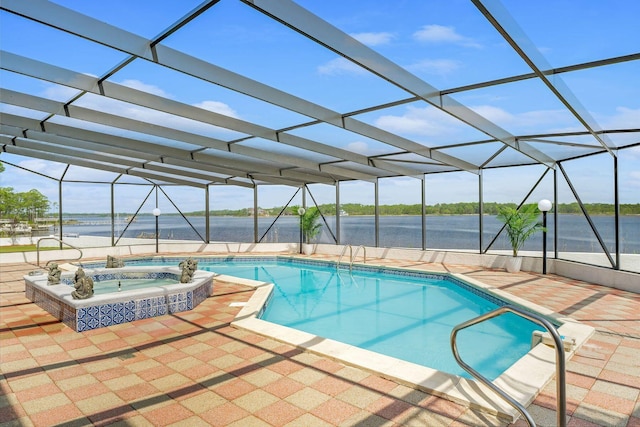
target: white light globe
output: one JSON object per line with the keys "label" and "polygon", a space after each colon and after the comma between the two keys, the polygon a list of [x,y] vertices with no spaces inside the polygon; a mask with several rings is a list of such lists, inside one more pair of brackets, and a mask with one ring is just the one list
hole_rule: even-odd
{"label": "white light globe", "polygon": [[152,212],[154,216],[158,217],[159,215],[160,217],[161,212],[162,211],[158,208],[154,208]]}
{"label": "white light globe", "polygon": [[305,208],[300,207],[298,210],[298,215],[300,215],[300,216],[304,215],[306,211]]}
{"label": "white light globe", "polygon": [[543,199],[538,202],[538,209],[543,212],[548,212],[552,207],[552,202],[546,199]]}

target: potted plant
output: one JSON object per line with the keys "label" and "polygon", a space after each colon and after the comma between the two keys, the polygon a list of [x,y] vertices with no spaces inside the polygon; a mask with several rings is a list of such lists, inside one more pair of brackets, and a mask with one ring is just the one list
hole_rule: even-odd
{"label": "potted plant", "polygon": [[316,207],[312,207],[305,210],[301,217],[301,224],[303,236],[303,250],[306,255],[313,253],[313,247],[312,243],[315,238],[320,232],[322,225],[320,222],[320,210]]}
{"label": "potted plant", "polygon": [[518,256],[519,249],[523,246],[527,239],[535,233],[544,229],[542,223],[538,221],[539,213],[536,204],[527,204],[517,208],[509,206],[503,206],[499,208],[497,219],[504,223],[510,243],[512,247],[512,256],[507,260],[506,267],[507,271],[511,273],[519,271],[522,263],[522,258]]}

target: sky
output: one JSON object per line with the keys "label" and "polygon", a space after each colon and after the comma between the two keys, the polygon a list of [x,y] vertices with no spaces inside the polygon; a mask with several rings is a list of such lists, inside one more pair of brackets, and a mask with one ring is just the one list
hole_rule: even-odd
{"label": "sky", "polygon": [[[532,71],[469,1],[378,1],[298,0],[301,5],[440,90]],[[408,97],[406,93],[235,0],[222,0],[185,28],[163,41],[166,45],[332,109],[347,112]],[[640,2],[633,0],[564,0],[529,2],[510,0],[502,3],[531,43],[538,62],[554,68],[616,56],[637,54],[640,46]],[[308,119],[298,114],[221,88],[190,79],[172,70],[138,60],[109,79],[114,82],[244,120],[279,129]],[[515,135],[585,129],[545,86],[534,79],[451,95],[457,100]],[[570,96],[598,128],[632,129],[640,125],[640,60],[558,75]],[[0,12],[0,45],[1,49],[95,76],[116,65],[124,54],[58,32],[5,12]],[[445,146],[452,143],[485,139],[486,135],[423,103],[411,103],[359,116],[360,120],[429,146]],[[106,9],[102,3],[83,0],[61,0],[55,2],[148,38],[154,37],[201,1],[170,2],[115,0]],[[20,167],[7,166],[0,176],[0,185],[21,192],[36,188],[52,201],[58,201],[58,184],[55,178],[111,183],[115,174],[72,167],[44,160],[1,153],[0,159]],[[563,164],[583,202],[613,203],[613,159],[609,153]],[[519,203],[545,171],[540,165],[515,168],[489,169],[483,172],[483,199],[489,201]],[[226,140],[236,137],[235,132],[175,119],[152,111],[95,96],[84,96],[77,105],[106,111],[125,112],[129,116]],[[426,179],[426,204],[477,201],[479,177],[468,172],[429,175]],[[69,183],[63,186],[65,210],[109,212],[109,185]],[[320,139],[331,138],[336,146],[370,156],[388,151],[384,144],[325,125],[295,130],[295,135]],[[640,203],[640,147],[635,147],[617,153],[621,203]],[[41,82],[0,70],[0,86],[60,101],[67,101],[77,92],[64,86]],[[381,204],[420,203],[421,180],[411,177],[380,179],[379,195]],[[211,209],[253,207],[253,191],[247,188],[215,186],[211,187]],[[124,212],[137,208],[150,190],[128,177],[116,189],[116,203]],[[374,184],[367,182],[348,182],[340,185],[341,203],[374,203]],[[166,187],[167,195],[185,211],[203,210],[204,190]],[[259,206],[268,207],[284,205],[297,189],[284,186],[265,186],[259,189]],[[310,190],[319,203],[334,203],[336,187],[316,184]],[[549,173],[529,199],[553,198],[553,181]],[[283,148],[274,142],[259,140],[245,144],[277,152]],[[574,202],[569,186],[560,179],[559,202]],[[639,133],[611,137],[614,145],[640,141]],[[12,112],[16,108],[1,103],[0,112]],[[172,210],[171,203],[161,196],[161,207]],[[55,118],[54,122],[65,123],[73,119]],[[563,142],[586,142],[582,137]],[[105,197],[95,198],[97,187]]]}

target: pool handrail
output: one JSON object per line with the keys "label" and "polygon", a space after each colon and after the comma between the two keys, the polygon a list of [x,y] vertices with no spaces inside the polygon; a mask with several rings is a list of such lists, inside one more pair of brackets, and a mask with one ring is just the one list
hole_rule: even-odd
{"label": "pool handrail", "polygon": [[360,248],[364,249],[363,250],[363,263],[366,264],[366,247],[363,245],[359,245],[355,250],[352,257],[351,262],[351,266],[356,258]]}
{"label": "pool handrail", "polygon": [[490,388],[519,412],[525,419],[529,425],[535,427],[536,425],[528,411],[518,402],[501,389],[462,360],[458,352],[456,338],[458,331],[506,313],[510,312],[545,327],[554,340],[556,352],[556,381],[557,407],[556,411],[558,427],[566,427],[566,387],[564,347],[562,339],[553,325],[548,320],[541,316],[512,305],[506,305],[487,313],[464,322],[454,327],[451,334],[451,347],[455,358],[458,364],[469,373],[481,382]]}
{"label": "pool handrail", "polygon": [[353,250],[352,245],[345,245],[343,248],[341,253],[336,264],[336,269],[339,269],[341,261],[347,249],[348,248],[350,252],[349,258],[350,262],[351,263],[353,255]]}
{"label": "pool handrail", "polygon": [[[81,253],[79,257],[71,260],[78,260],[83,257],[83,253],[81,249],[62,240],[58,238],[49,236],[50,237],[43,237],[38,240],[36,245],[37,257],[37,266],[40,267],[40,243],[44,240],[54,240],[60,243],[61,250],[63,244],[68,246],[73,249],[77,250]],[[47,262],[47,266],[51,262],[55,260],[51,260]]]}

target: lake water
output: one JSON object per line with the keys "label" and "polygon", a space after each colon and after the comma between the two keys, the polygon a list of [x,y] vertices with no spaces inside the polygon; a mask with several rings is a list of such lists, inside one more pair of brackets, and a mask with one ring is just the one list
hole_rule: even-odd
{"label": "lake water", "polygon": [[[474,215],[453,216],[426,216],[426,247],[432,249],[462,249],[479,250],[479,217]],[[379,247],[422,248],[421,216],[380,216]],[[580,215],[559,215],[558,250],[562,252],[583,252],[602,253],[601,246],[585,218]],[[210,242],[254,242],[253,217],[210,217]],[[345,216],[341,218],[341,244],[375,246],[375,218],[371,216]],[[282,216],[271,226],[276,217],[260,217],[258,238],[265,242],[299,242],[299,217]],[[111,225],[108,217],[93,215],[77,215],[64,218],[79,220],[78,225],[64,225],[63,232],[82,235],[111,236]],[[160,215],[159,220],[159,239],[200,240],[199,236],[180,215]],[[625,254],[640,254],[640,216],[620,216],[620,251]],[[129,225],[122,237],[144,237],[153,238],[155,234],[155,218],[150,215],[142,215]],[[611,253],[615,253],[614,240],[614,216],[594,216],[592,220]],[[483,250],[489,244],[502,225],[494,216],[484,216]],[[528,241],[522,250],[541,251],[543,235],[539,234]],[[201,237],[205,237],[205,217],[187,217]],[[511,248],[504,232],[492,246],[490,250],[501,250]],[[554,250],[554,231],[553,216],[548,217],[548,250]],[[325,224],[317,242],[324,243],[335,243]],[[116,222],[115,231],[116,238],[122,234],[126,225],[125,221]],[[327,217],[327,223],[335,235],[335,217]]]}

